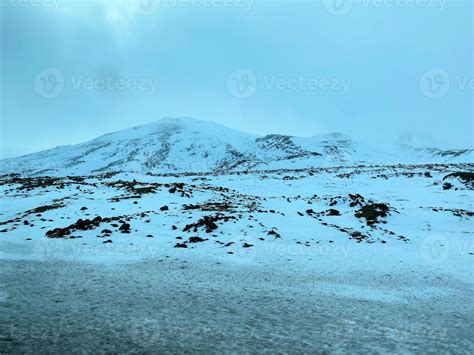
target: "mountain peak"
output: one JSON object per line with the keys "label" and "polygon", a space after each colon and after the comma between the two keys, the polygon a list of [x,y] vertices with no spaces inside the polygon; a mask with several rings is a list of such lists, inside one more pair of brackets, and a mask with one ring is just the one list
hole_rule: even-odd
{"label": "mountain peak", "polygon": [[408,162],[413,163],[422,161],[424,163],[471,160],[472,151],[456,151],[420,150],[402,155],[381,153],[340,133],[333,133],[307,138],[278,134],[270,134],[260,137],[230,129],[215,122],[204,121],[188,117],[165,117],[156,121],[143,125],[108,134],[85,143],[57,148],[17,158],[0,161],[0,173],[19,173],[25,175],[88,175],[116,171],[143,173],[198,172],[239,171],[243,170],[300,169],[325,166],[329,164],[340,165],[363,163],[375,163],[390,164],[401,157]]}

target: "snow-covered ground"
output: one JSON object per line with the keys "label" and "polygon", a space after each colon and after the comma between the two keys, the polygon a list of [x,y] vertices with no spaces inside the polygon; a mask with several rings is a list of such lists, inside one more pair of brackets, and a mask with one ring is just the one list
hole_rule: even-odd
{"label": "snow-covered ground", "polygon": [[472,172],[472,164],[442,165],[344,167],[321,169],[282,170],[227,174],[179,175],[143,175],[122,173],[80,178],[30,178],[6,177],[1,180],[0,245],[0,352],[93,350],[116,351],[259,352],[433,352],[472,353],[474,258],[472,181],[464,175],[446,176],[458,172]]}

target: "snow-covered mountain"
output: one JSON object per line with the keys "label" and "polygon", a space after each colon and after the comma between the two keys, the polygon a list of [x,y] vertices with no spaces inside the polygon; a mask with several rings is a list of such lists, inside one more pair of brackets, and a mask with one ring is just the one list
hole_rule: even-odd
{"label": "snow-covered mountain", "polygon": [[431,163],[445,163],[472,162],[473,149],[457,150],[421,149],[405,146],[393,152],[381,152],[368,145],[338,133],[317,136],[306,138],[272,134],[261,137],[233,130],[215,123],[186,118],[165,118],[152,123],[105,135],[88,142],[76,145],[62,146],[36,153],[0,161],[0,173],[19,173],[25,175],[85,175],[117,171],[145,173],[194,172],[213,172],[251,170],[289,169],[364,164]]}

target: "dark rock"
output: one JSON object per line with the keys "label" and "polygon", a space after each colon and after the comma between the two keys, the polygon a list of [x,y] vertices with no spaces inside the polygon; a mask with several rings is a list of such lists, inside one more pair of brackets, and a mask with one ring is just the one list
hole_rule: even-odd
{"label": "dark rock", "polygon": [[200,243],[205,241],[209,239],[205,239],[198,237],[190,237],[189,239],[189,243]]}
{"label": "dark rock", "polygon": [[452,179],[454,178],[458,180],[467,188],[471,190],[474,190],[474,172],[455,172],[457,173],[452,173],[444,177],[443,180],[445,180],[449,178]]}
{"label": "dark rock", "polygon": [[72,232],[67,228],[56,228],[45,233],[48,238],[56,239],[54,238],[64,238],[65,236],[70,234]]}
{"label": "dark rock", "polygon": [[327,216],[340,216],[341,214],[338,210],[332,209],[330,209],[326,211]]}
{"label": "dark rock", "polygon": [[361,232],[356,231],[351,234],[352,238],[353,239],[354,239],[359,243],[363,240],[364,240],[368,238],[361,233]]}
{"label": "dark rock", "polygon": [[448,190],[452,188],[454,186],[450,183],[444,183],[442,187],[443,187],[443,190]]}
{"label": "dark rock", "polygon": [[349,198],[351,199],[350,207],[354,207],[358,205],[362,206],[365,201],[363,197],[359,194],[349,194]]}
{"label": "dark rock", "polygon": [[120,226],[119,230],[123,232],[128,231],[129,231],[131,227],[130,224],[126,223],[124,223]]}
{"label": "dark rock", "polygon": [[466,182],[470,182],[474,181],[474,172],[458,172],[447,175],[442,179],[444,180],[447,178],[453,177],[458,178]]}
{"label": "dark rock", "polygon": [[268,235],[271,235],[275,237],[275,239],[277,239],[281,238],[281,235],[275,231],[274,230],[270,230],[268,233]]}
{"label": "dark rock", "polygon": [[206,231],[206,233],[211,233],[215,230],[218,229],[218,225],[214,222],[221,220],[227,221],[231,219],[235,219],[235,217],[230,216],[226,216],[219,215],[215,216],[205,216],[197,221],[196,223],[190,224],[184,227],[183,231],[186,232],[190,231],[192,229],[196,233],[199,227],[204,227]]}
{"label": "dark rock", "polygon": [[366,205],[359,210],[355,212],[355,218],[365,218],[368,226],[378,222],[378,217],[387,217],[389,210],[389,206],[383,203],[371,203]]}

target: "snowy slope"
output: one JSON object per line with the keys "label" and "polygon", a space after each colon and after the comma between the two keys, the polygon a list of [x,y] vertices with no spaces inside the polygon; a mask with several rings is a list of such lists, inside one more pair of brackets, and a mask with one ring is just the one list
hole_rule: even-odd
{"label": "snowy slope", "polygon": [[201,172],[215,172],[295,168],[329,167],[365,164],[432,163],[456,163],[472,161],[472,150],[462,150],[442,151],[438,149],[418,149],[405,146],[393,152],[383,152],[338,133],[305,138],[271,134],[263,137],[259,137],[236,131],[214,123],[187,118],[165,118],[152,123],[105,135],[91,141],[77,145],[63,146],[17,158],[8,159],[0,161],[0,173],[19,173],[23,175],[50,175],[54,176],[85,175],[117,171],[140,173]]}
{"label": "snowy slope", "polygon": [[[18,258],[24,248],[31,250],[26,254],[33,259],[74,259],[104,262],[167,257],[215,260],[225,263],[249,264],[262,263],[273,265],[290,260],[299,270],[316,264],[319,271],[325,268],[338,273],[353,268],[362,270],[366,273],[389,272],[404,266],[413,269],[424,268],[428,273],[435,266],[445,273],[472,284],[472,258],[474,254],[472,222],[473,213],[472,165],[454,164],[450,165],[387,166],[383,167],[345,167],[315,171],[310,170],[262,172],[181,176],[154,176],[124,173],[83,177],[49,178],[0,178],[0,193],[3,207],[0,213],[0,259]],[[470,183],[454,185],[456,175],[469,179]],[[362,290],[357,297],[379,297]],[[425,297],[424,290],[415,292],[416,297]],[[401,297],[395,292],[389,292],[395,299]],[[451,181],[454,186],[446,188],[446,181]],[[440,250],[431,251],[433,245]]]}

